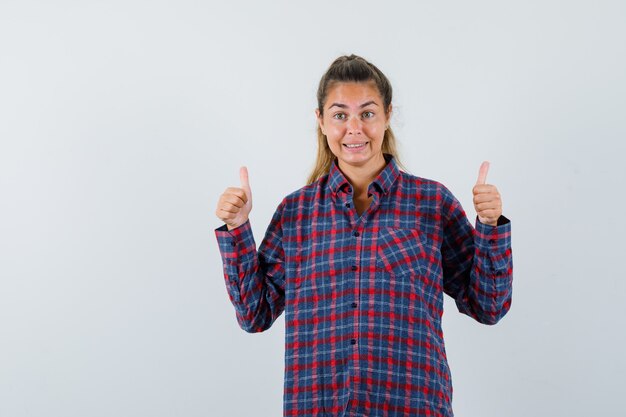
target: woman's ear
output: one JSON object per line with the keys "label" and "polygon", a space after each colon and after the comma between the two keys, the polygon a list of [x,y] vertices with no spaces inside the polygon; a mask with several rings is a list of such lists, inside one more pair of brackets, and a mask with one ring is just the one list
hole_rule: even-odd
{"label": "woman's ear", "polygon": [[325,135],[325,133],[323,123],[323,117],[322,117],[318,108],[316,108],[315,111],[316,118],[318,123],[318,125],[323,134]]}

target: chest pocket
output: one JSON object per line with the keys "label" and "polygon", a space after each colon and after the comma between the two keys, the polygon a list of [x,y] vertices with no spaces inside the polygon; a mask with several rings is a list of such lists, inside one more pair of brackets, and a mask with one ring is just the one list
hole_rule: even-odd
{"label": "chest pocket", "polygon": [[384,227],[379,230],[377,241],[377,257],[376,264],[378,269],[386,271],[396,278],[406,275],[423,275],[426,261],[426,256],[425,244],[422,233],[417,229],[404,229],[389,227]]}

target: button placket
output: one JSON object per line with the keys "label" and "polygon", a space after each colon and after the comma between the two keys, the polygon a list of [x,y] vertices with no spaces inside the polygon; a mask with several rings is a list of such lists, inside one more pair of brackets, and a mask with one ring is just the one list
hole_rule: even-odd
{"label": "button placket", "polygon": [[[356,259],[355,264],[351,266],[351,270],[354,271],[358,271],[358,259]],[[357,238],[360,236],[360,232],[358,230],[354,230],[353,233],[353,237]],[[356,246],[357,250],[358,252],[361,246],[357,244]]]}
{"label": "button placket", "polygon": [[[354,247],[357,254],[361,253],[362,238],[360,229],[363,227],[363,222],[364,216],[361,216],[356,222],[355,227],[352,231],[352,235],[354,240]],[[359,264],[360,260],[358,254],[351,268],[355,273],[354,277],[356,285],[356,290],[355,297],[358,301],[359,296],[358,294],[360,285],[359,281]],[[357,309],[358,305],[357,301],[353,301],[348,304],[350,309],[352,309],[354,316],[355,335],[357,335],[360,324],[359,312]],[[350,338],[350,343],[355,349],[357,346],[357,338]]]}

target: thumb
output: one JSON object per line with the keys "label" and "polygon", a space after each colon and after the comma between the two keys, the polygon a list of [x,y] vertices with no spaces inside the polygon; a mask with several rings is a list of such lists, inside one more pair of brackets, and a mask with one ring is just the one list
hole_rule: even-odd
{"label": "thumb", "polygon": [[250,189],[250,187],[247,167],[243,166],[240,169],[240,180],[242,188]]}
{"label": "thumb", "polygon": [[478,178],[476,184],[485,184],[486,182],[487,175],[489,168],[489,163],[488,161],[484,161],[480,166]]}

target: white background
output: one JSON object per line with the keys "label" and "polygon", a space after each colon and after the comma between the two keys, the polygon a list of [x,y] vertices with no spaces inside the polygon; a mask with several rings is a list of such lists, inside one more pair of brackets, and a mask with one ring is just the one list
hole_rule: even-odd
{"label": "white background", "polygon": [[460,200],[473,224],[472,188],[482,160],[492,161],[488,181],[501,190],[504,214],[512,220],[514,267],[513,307],[497,326],[484,326],[459,313],[447,296],[444,328],[454,387],[453,405],[457,416],[497,417],[618,415],[623,408],[624,349],[624,207],[626,117],[626,7],[624,1],[421,1],[417,2],[349,1],[285,2],[137,1],[0,1],[0,417],[166,416],[279,416],[282,412],[284,321],[282,316],[266,333],[248,334],[239,328],[226,291],[214,230],[221,224],[213,213],[219,196],[226,186],[239,186],[238,166],[248,165],[254,201],[251,220],[258,244],[279,201],[304,183],[315,158],[315,94],[320,77],[337,55],[356,53],[375,63],[391,80],[395,93],[392,125],[400,142],[401,159],[412,174],[443,182]]}

